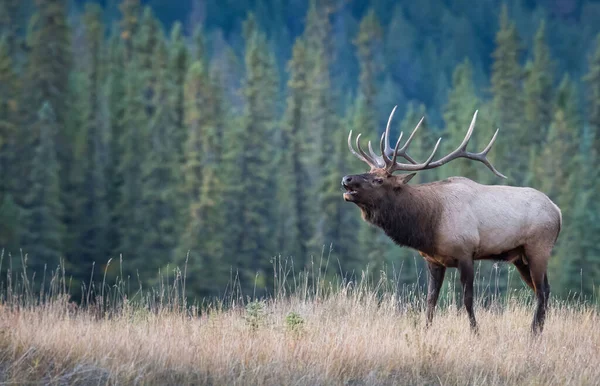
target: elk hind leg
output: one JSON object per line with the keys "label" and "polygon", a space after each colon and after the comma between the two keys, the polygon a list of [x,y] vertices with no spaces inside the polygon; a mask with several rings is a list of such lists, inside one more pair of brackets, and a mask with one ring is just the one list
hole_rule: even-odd
{"label": "elk hind leg", "polygon": [[513,263],[517,269],[521,276],[525,284],[528,286],[535,292],[535,288],[532,281],[530,270],[529,266],[525,264],[525,263],[522,258],[518,258],[518,259],[513,262]]}
{"label": "elk hind leg", "polygon": [[551,251],[547,248],[536,246],[526,246],[525,251],[529,264],[529,269],[535,295],[537,299],[537,306],[532,323],[531,329],[534,334],[541,333],[543,330],[545,319],[547,306],[550,294],[547,276],[546,272],[547,268],[547,264]]}

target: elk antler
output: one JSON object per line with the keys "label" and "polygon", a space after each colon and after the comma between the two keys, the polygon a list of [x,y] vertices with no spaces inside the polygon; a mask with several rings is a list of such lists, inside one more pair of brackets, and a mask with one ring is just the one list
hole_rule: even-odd
{"label": "elk antler", "polygon": [[[372,169],[383,168],[390,174],[396,171],[416,171],[436,168],[445,164],[457,158],[465,158],[481,162],[485,165],[496,175],[503,178],[507,177],[497,171],[487,158],[487,155],[495,141],[499,130],[497,130],[489,143],[481,153],[472,153],[465,150],[472,135],[478,111],[475,111],[470,125],[466,135],[462,142],[456,150],[436,161],[431,162],[440,144],[441,138],[438,139],[433,151],[425,162],[419,164],[407,154],[407,150],[416,132],[420,126],[424,118],[421,119],[403,146],[400,149],[400,145],[403,133],[401,133],[394,149],[389,146],[389,131],[392,118],[397,106],[392,111],[388,120],[386,130],[382,135],[380,143],[381,156],[376,155],[373,150],[370,142],[368,143],[369,155],[362,149],[359,141],[361,134],[356,137],[356,146],[360,154],[355,151],[351,144],[352,130],[350,132],[348,139],[348,145],[352,153],[360,159],[368,164]],[[398,156],[403,158],[410,162],[410,164],[399,163],[396,161]]]}

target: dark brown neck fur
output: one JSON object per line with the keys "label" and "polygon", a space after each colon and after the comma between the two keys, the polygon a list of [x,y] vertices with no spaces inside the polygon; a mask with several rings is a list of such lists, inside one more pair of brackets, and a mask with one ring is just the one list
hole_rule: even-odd
{"label": "dark brown neck fur", "polygon": [[365,220],[381,228],[397,244],[415,249],[431,255],[435,254],[436,234],[441,215],[441,206],[434,192],[425,185],[405,185],[399,190],[390,194],[389,198],[372,205],[366,205],[361,207]]}

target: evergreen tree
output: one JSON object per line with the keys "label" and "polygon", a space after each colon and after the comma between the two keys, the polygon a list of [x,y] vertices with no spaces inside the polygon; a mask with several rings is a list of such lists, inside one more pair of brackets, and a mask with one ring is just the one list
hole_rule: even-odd
{"label": "evergreen tree", "polygon": [[157,79],[154,70],[155,51],[162,36],[162,32],[160,23],[153,14],[152,8],[148,6],[144,8],[138,32],[135,37],[134,42],[135,64],[136,62],[135,70],[141,78],[142,86],[139,91],[141,95],[144,105],[144,110],[146,114],[146,122],[148,125],[154,114],[157,107],[154,103],[156,99],[155,98]]}
{"label": "evergreen tree", "polygon": [[[440,154],[447,154],[453,151],[462,141],[471,122],[473,115],[478,108],[479,101],[475,91],[472,79],[473,75],[472,65],[467,58],[464,62],[457,66],[454,72],[452,89],[448,96],[448,101],[444,109],[443,117],[445,124],[445,136]],[[467,177],[477,181],[477,165],[471,160],[462,159],[454,162],[439,170],[440,176],[450,176],[455,175]],[[479,152],[479,144],[477,140],[478,136],[474,134],[469,141],[468,150]]]}
{"label": "evergreen tree", "polygon": [[4,95],[0,103],[0,249],[4,249],[9,252],[15,253],[19,247],[20,225],[20,209],[15,200],[16,186],[15,181],[23,176],[16,175],[17,160],[17,143],[19,124],[18,116],[19,106],[19,86],[11,57],[7,38],[3,37],[0,40],[0,95]]}
{"label": "evergreen tree", "polygon": [[[69,72],[71,68],[71,62],[70,31],[67,20],[67,9],[66,0],[40,0],[36,3],[36,11],[31,19],[27,39],[29,49],[27,79],[27,88],[28,92],[27,99],[29,106],[35,106],[34,109],[46,102],[50,103],[56,115],[56,121],[58,126],[57,139],[63,142],[62,132],[67,110],[66,104]],[[66,150],[59,141],[56,146],[61,146],[60,151]],[[37,111],[32,111],[30,116],[35,117]]]}
{"label": "evergreen tree", "polygon": [[[197,58],[190,67],[185,83],[185,116],[188,133],[185,149],[184,175],[185,179],[184,189],[186,200],[185,214],[186,226],[183,232],[176,258],[180,266],[189,252],[188,277],[195,277],[195,282],[189,289],[196,295],[214,294],[216,289],[223,289],[229,277],[227,272],[231,267],[229,258],[225,254],[224,236],[226,207],[224,203],[227,169],[223,165],[223,135],[225,114],[222,95],[222,77],[219,69],[214,69],[209,74],[207,62],[202,47],[197,51],[202,53],[202,57]],[[200,37],[201,30],[196,30],[196,39],[203,41]]]}
{"label": "evergreen tree", "polygon": [[569,74],[565,74],[562,79],[556,91],[554,103],[554,109],[555,111],[559,109],[564,112],[566,121],[569,126],[579,131],[582,126],[581,117],[581,113],[579,105],[579,97],[577,88],[570,78]]}
{"label": "evergreen tree", "polygon": [[123,80],[125,87],[123,120],[120,124],[122,131],[119,137],[120,142],[118,147],[121,152],[117,172],[121,179],[118,194],[118,199],[113,216],[119,233],[119,245],[115,252],[117,254],[122,254],[130,259],[135,259],[138,255],[142,240],[142,235],[144,224],[142,208],[140,198],[142,194],[141,168],[144,162],[145,146],[148,137],[145,129],[147,121],[144,109],[144,101],[140,92],[143,83],[141,74],[137,71],[137,61],[135,57],[128,67]]}
{"label": "evergreen tree", "polygon": [[128,63],[133,59],[134,53],[134,44],[133,42],[138,30],[140,21],[140,13],[141,11],[140,0],[123,0],[119,6],[122,16],[120,24],[121,24],[121,38],[124,42],[125,52],[124,51],[125,58],[125,62]]}
{"label": "evergreen tree", "polygon": [[10,56],[14,58],[20,50],[21,38],[21,28],[20,26],[25,24],[22,19],[23,0],[3,0],[0,4],[0,36],[4,36],[6,46],[5,48]]}
{"label": "evergreen tree", "polygon": [[562,187],[567,184],[568,176],[573,165],[571,161],[578,150],[579,141],[578,132],[579,128],[570,126],[564,110],[558,108],[555,113],[549,129],[547,138],[540,152],[539,158],[537,163],[536,178],[539,182],[537,188],[549,196],[554,202],[558,202],[558,198]]}
{"label": "evergreen tree", "polygon": [[587,113],[588,119],[593,138],[592,147],[596,154],[600,154],[600,33],[596,38],[595,49],[589,58],[588,73],[583,77],[586,84],[587,106],[588,105]]}
{"label": "evergreen tree", "polygon": [[45,266],[50,270],[56,268],[62,255],[62,239],[64,232],[64,227],[62,222],[63,208],[60,198],[59,165],[56,153],[55,141],[57,128],[56,117],[49,103],[44,103],[38,115],[38,121],[33,125],[38,137],[32,158],[32,165],[29,177],[30,187],[25,199],[26,205],[24,215],[25,228],[22,235],[21,244],[24,252],[28,254],[28,269],[39,278],[43,275]]}
{"label": "evergreen tree", "polygon": [[145,233],[141,247],[143,252],[139,257],[138,264],[142,277],[149,277],[161,266],[163,261],[169,260],[177,241],[178,232],[180,229],[177,225],[179,196],[177,189],[180,184],[179,174],[180,168],[176,142],[177,136],[176,117],[168,102],[172,100],[175,89],[169,71],[169,60],[167,47],[164,39],[160,39],[155,51],[154,70],[156,81],[156,90],[153,103],[156,108],[148,129],[149,151],[141,170],[144,189],[142,193],[143,219]]}
{"label": "evergreen tree", "polygon": [[526,75],[523,87],[525,98],[524,111],[525,109],[525,121],[527,125],[527,135],[525,139],[528,146],[537,146],[545,137],[552,117],[553,91],[553,63],[550,56],[550,51],[546,39],[546,23],[542,20],[535,36],[533,51],[533,58],[526,66]]}
{"label": "evergreen tree", "polygon": [[[183,155],[183,145],[186,140],[185,122],[184,92],[185,80],[189,59],[189,54],[185,42],[181,23],[177,22],[172,27],[170,39],[170,60],[169,65],[170,81],[173,87],[172,96],[169,102],[174,115],[174,122],[176,129],[174,142],[176,147],[175,153]],[[180,157],[180,163],[183,163],[183,157]]]}
{"label": "evergreen tree", "polygon": [[14,185],[11,180],[18,176],[13,169],[16,165],[17,160],[16,155],[15,141],[17,137],[19,104],[19,85],[17,81],[17,76],[14,70],[12,59],[10,55],[8,41],[3,36],[0,40],[0,95],[4,96],[0,102],[0,195],[7,194],[12,194],[14,191]]}
{"label": "evergreen tree", "polygon": [[[78,270],[78,277],[84,279],[91,271],[93,263],[102,264],[109,260],[108,229],[110,221],[107,199],[106,166],[105,161],[106,153],[105,142],[102,129],[101,104],[102,91],[101,78],[101,58],[103,47],[104,27],[102,23],[102,11],[100,7],[94,4],[88,4],[86,8],[84,19],[86,28],[85,33],[88,51],[86,88],[87,92],[85,111],[86,115],[84,129],[80,133],[80,147],[76,153],[77,195],[75,226],[73,231],[78,233],[75,250],[72,257]],[[98,270],[96,279],[102,274]]]}
{"label": "evergreen tree", "polygon": [[340,121],[334,120],[329,128],[329,136],[332,140],[332,151],[328,154],[329,160],[324,166],[323,188],[320,200],[320,207],[321,215],[317,224],[317,233],[320,237],[321,243],[316,245],[324,250],[327,257],[330,249],[335,257],[343,264],[344,273],[360,272],[364,267],[364,261],[360,250],[356,248],[358,240],[357,231],[360,227],[362,221],[357,211],[344,201],[340,188],[341,179],[344,175],[356,173],[356,159],[349,151],[347,145],[348,127],[352,127],[354,116],[354,109],[349,107],[346,116]]}
{"label": "evergreen tree", "polygon": [[125,66],[126,61],[125,54],[125,45],[117,29],[113,27],[113,32],[108,45],[108,55],[106,86],[106,100],[109,119],[108,151],[108,163],[106,172],[107,178],[107,199],[110,216],[109,242],[108,250],[117,255],[120,244],[120,233],[117,224],[121,224],[120,213],[117,209],[121,200],[120,195],[123,182],[123,176],[120,169],[123,155],[123,141],[126,105]]}
{"label": "evergreen tree", "polygon": [[235,249],[231,256],[235,258],[244,284],[249,288],[256,280],[256,288],[263,289],[267,284],[267,272],[270,266],[269,259],[274,250],[274,238],[270,235],[274,209],[268,199],[246,199],[246,195],[256,198],[273,196],[275,192],[273,188],[274,184],[269,153],[265,151],[271,142],[278,89],[276,67],[268,49],[266,37],[258,28],[254,15],[250,14],[244,24],[244,35],[246,42],[245,62],[246,68],[246,76],[243,87],[245,103],[242,121],[242,128],[232,146],[235,168],[230,175],[232,183],[228,194],[231,198],[228,202],[235,200],[236,204],[231,206],[231,223],[236,223],[232,228],[232,238]]}
{"label": "evergreen tree", "polygon": [[509,177],[508,183],[520,185],[525,178],[528,161],[528,144],[524,141],[528,134],[522,125],[523,109],[523,102],[521,96],[521,84],[522,70],[519,63],[520,50],[520,40],[514,23],[509,20],[507,6],[503,5],[500,17],[500,28],[496,35],[496,46],[493,56],[493,61],[491,80],[493,98],[492,102],[496,118],[496,123],[503,135],[496,145],[496,152],[489,158],[499,170],[507,170],[503,173]]}
{"label": "evergreen tree", "polygon": [[308,247],[307,247],[311,234],[309,213],[309,205],[305,188],[309,184],[303,184],[302,181],[310,181],[305,160],[306,147],[302,133],[306,130],[307,122],[307,79],[306,46],[303,40],[299,38],[294,45],[292,58],[288,64],[289,75],[287,105],[284,120],[281,147],[288,150],[279,153],[280,158],[278,165],[280,176],[278,180],[280,212],[278,216],[281,222],[278,230],[280,234],[280,241],[279,250],[286,253],[290,253],[296,257],[296,264],[302,266],[307,257]]}
{"label": "evergreen tree", "polygon": [[[587,296],[596,295],[597,285],[596,281],[600,273],[597,267],[600,256],[600,250],[598,246],[600,231],[598,212],[598,206],[592,192],[597,192],[600,187],[598,180],[598,173],[593,167],[595,158],[587,159],[579,154],[574,157],[575,166],[568,177],[568,181],[560,199],[563,216],[563,229],[559,237],[559,247],[554,252],[555,258],[550,261],[549,274],[557,278],[560,284],[559,291],[566,295],[576,293]],[[587,190],[581,188],[590,186]]]}

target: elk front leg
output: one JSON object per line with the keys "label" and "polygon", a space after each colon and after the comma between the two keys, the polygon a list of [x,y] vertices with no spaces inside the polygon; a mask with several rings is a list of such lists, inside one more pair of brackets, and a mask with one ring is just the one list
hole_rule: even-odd
{"label": "elk front leg", "polygon": [[465,259],[467,260],[460,261],[458,265],[463,292],[463,301],[468,314],[472,331],[477,332],[477,326],[473,308],[473,292],[474,272],[473,261],[470,259]]}
{"label": "elk front leg", "polygon": [[435,308],[438,300],[439,294],[445,275],[446,267],[436,264],[428,262],[428,268],[429,276],[427,302],[426,322],[426,326],[429,327],[432,321]]}

